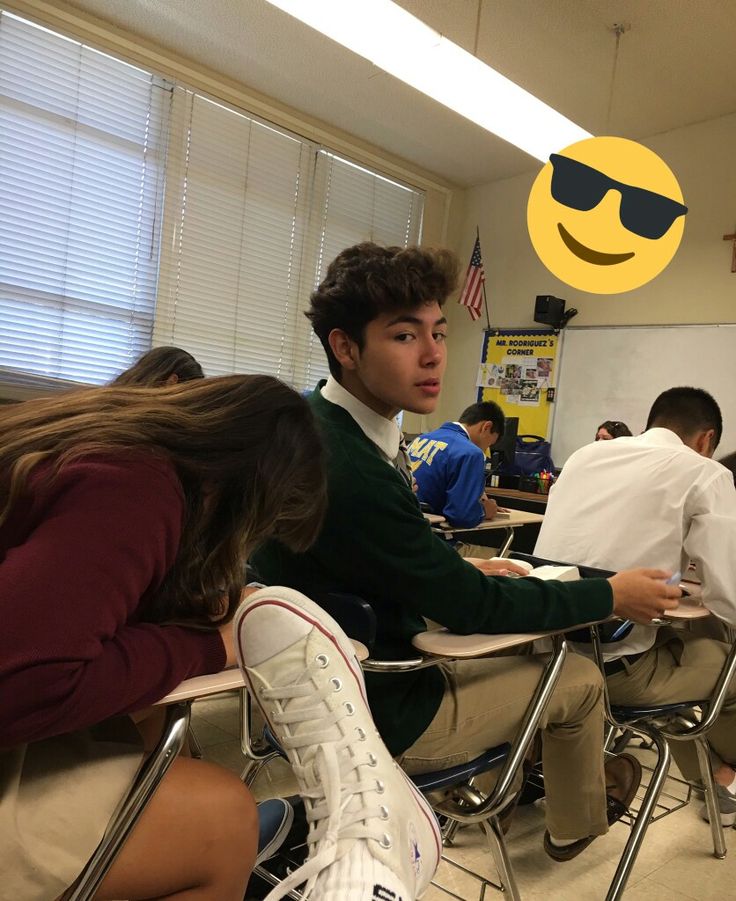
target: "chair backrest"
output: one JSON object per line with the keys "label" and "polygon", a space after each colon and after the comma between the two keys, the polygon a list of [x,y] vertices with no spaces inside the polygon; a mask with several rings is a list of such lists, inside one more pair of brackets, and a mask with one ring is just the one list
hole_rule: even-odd
{"label": "chair backrest", "polygon": [[349,638],[362,642],[371,654],[375,646],[377,627],[376,615],[370,604],[362,598],[353,594],[341,592],[328,592],[316,599],[319,604],[341,627]]}

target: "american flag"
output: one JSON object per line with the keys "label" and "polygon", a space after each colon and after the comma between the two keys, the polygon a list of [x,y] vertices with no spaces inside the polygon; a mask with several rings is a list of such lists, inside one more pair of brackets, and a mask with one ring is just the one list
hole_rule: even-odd
{"label": "american flag", "polygon": [[479,238],[477,236],[463,288],[458,301],[462,305],[467,307],[473,321],[477,320],[481,314],[481,308],[483,285],[485,278]]}

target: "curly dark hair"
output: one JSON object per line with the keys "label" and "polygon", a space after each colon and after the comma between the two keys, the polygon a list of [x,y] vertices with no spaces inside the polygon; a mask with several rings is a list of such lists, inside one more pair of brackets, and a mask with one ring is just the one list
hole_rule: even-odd
{"label": "curly dark hair", "polygon": [[384,313],[416,309],[420,305],[436,301],[441,307],[456,286],[458,269],[457,258],[448,250],[413,247],[385,247],[366,242],[344,249],[329,266],[325,277],[310,299],[310,308],[305,314],[310,321],[326,352],[331,374],[340,381],[341,367],[331,350],[328,338],[333,329],[342,329],[362,350],[366,325]]}

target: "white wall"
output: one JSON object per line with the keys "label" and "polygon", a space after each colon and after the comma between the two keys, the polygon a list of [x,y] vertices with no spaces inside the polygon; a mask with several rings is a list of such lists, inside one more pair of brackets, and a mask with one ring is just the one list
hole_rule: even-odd
{"label": "white wall", "polygon": [[[731,245],[721,239],[736,228],[736,167],[733,162],[736,145],[736,113],[659,135],[641,142],[659,154],[672,169],[680,182],[689,211],[683,240],[673,261],[654,281],[624,295],[594,295],[569,288],[548,272],[533,252],[526,226],[526,199],[538,171],[466,190],[457,206],[463,210],[460,221],[451,219],[448,242],[467,266],[477,225],[480,231],[492,325],[502,327],[532,327],[534,299],[537,294],[555,294],[579,310],[574,325],[622,325],[736,322],[736,274],[730,273]],[[474,395],[474,383],[482,339],[482,320],[472,324],[466,311],[453,303],[450,312],[449,364],[440,406],[434,420],[453,418]]]}

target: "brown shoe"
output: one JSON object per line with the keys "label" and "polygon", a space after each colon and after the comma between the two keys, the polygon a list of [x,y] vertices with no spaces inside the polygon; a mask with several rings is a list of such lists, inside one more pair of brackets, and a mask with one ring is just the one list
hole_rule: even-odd
{"label": "brown shoe", "polygon": [[551,840],[549,832],[545,830],[543,845],[545,851],[549,857],[558,862],[564,862],[575,858],[593,842],[597,836],[589,836],[578,840],[570,844],[563,846],[554,845]]}
{"label": "brown shoe", "polygon": [[[629,754],[622,754],[605,762],[607,817],[608,826],[616,822],[626,813],[640,785],[642,774],[641,766],[637,758]],[[591,844],[598,836],[590,836],[579,839],[571,844],[559,847],[553,844],[548,831],[544,833],[544,851],[555,861],[562,862],[570,860],[577,856]]]}
{"label": "brown shoe", "polygon": [[642,774],[641,765],[637,758],[630,754],[624,753],[606,761],[605,766],[607,801],[607,817],[609,826],[621,818],[628,810],[629,806],[634,798],[641,782]]}

